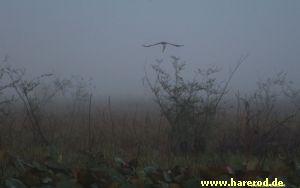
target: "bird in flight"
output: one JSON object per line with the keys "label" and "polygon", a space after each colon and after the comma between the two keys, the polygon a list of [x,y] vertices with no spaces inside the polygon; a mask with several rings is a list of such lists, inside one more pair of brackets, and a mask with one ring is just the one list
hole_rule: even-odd
{"label": "bird in flight", "polygon": [[150,47],[158,45],[162,45],[162,52],[164,53],[165,50],[167,45],[169,45],[177,47],[182,47],[183,45],[174,44],[166,42],[161,42],[157,43],[148,45],[143,45],[143,47]]}

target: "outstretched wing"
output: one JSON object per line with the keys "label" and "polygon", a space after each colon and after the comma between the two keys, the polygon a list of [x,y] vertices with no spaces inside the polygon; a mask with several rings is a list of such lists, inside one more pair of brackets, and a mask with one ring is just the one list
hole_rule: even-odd
{"label": "outstretched wing", "polygon": [[143,45],[143,47],[149,47],[161,44],[161,42],[157,43],[148,45]]}
{"label": "outstretched wing", "polygon": [[168,44],[176,47],[181,47],[185,45],[171,44],[173,43],[166,43]]}

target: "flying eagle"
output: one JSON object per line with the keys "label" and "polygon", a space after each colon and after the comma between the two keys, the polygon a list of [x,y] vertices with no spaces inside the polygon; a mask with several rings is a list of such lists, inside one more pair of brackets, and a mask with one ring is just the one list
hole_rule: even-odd
{"label": "flying eagle", "polygon": [[165,50],[167,45],[171,45],[176,47],[180,47],[184,45],[179,45],[166,42],[160,42],[158,43],[147,45],[143,45],[143,47],[150,47],[158,45],[162,45],[162,52],[164,53]]}

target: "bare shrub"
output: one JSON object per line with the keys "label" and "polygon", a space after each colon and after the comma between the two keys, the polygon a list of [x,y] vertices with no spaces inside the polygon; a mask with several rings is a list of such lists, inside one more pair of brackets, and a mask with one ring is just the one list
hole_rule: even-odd
{"label": "bare shrub", "polygon": [[25,114],[26,114],[24,122],[29,120],[31,126],[30,128],[36,143],[44,144],[48,145],[49,141],[45,135],[42,126],[42,119],[45,118],[42,111],[49,102],[60,92],[64,90],[67,86],[69,82],[66,80],[62,80],[58,78],[53,77],[53,74],[43,74],[31,79],[27,79],[25,70],[16,68],[7,62],[4,62],[1,67],[1,81],[8,83],[2,87],[2,90],[7,89],[11,89],[6,93],[8,96],[12,96],[10,100],[6,100],[5,99],[6,103],[11,102],[15,99],[14,101],[16,104],[19,100],[23,105]]}
{"label": "bare shrub", "polygon": [[258,81],[256,90],[252,93],[245,94],[243,97],[239,94],[236,95],[237,105],[237,112],[235,125],[231,134],[226,136],[226,139],[223,139],[220,144],[220,148],[226,149],[231,151],[238,151],[243,153],[247,157],[256,156],[260,158],[262,164],[267,157],[278,157],[283,154],[287,156],[290,152],[291,146],[291,140],[295,142],[292,130],[295,130],[295,119],[299,111],[299,106],[297,100],[299,100],[299,91],[293,89],[292,84],[286,80],[286,74],[280,72],[272,78],[269,78],[264,81]]}
{"label": "bare shrub", "polygon": [[220,102],[228,90],[228,86],[235,72],[247,56],[241,58],[235,68],[231,73],[228,79],[224,82],[217,80],[215,75],[221,70],[216,67],[211,67],[206,70],[202,69],[197,70],[192,80],[185,79],[182,74],[186,64],[180,61],[180,58],[172,56],[172,67],[174,72],[170,73],[161,67],[161,61],[157,61],[157,63],[152,65],[152,69],[154,72],[154,81],[151,81],[146,70],[145,73],[145,79],[155,97],[155,102],[159,105],[161,112],[167,120],[170,125],[169,135],[172,150],[176,152],[192,152],[204,151],[206,146],[206,141],[205,137],[214,120]]}

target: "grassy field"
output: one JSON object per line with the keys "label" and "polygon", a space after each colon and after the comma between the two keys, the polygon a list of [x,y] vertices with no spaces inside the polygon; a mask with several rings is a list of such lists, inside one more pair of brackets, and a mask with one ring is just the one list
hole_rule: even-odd
{"label": "grassy field", "polygon": [[170,75],[158,66],[152,66],[158,77],[153,83],[147,76],[146,80],[153,95],[153,99],[137,100],[139,99],[100,98],[94,97],[90,89],[92,83],[80,78],[61,79],[47,73],[31,79],[24,76],[24,71],[5,65],[1,69],[0,138],[0,187],[170,187],[199,187],[200,180],[225,179],[233,177],[239,180],[259,180],[279,178],[289,187],[300,187],[300,153],[299,100],[298,91],[292,89],[281,73],[274,78],[259,82],[257,89],[251,93],[243,94],[237,93],[224,97],[227,92],[227,87],[232,77],[225,82],[225,86],[221,87],[211,75],[217,72],[213,69],[198,72],[205,78],[202,80],[186,81],[179,74],[184,64],[179,64],[177,58],[173,58],[175,73],[173,82]]}
{"label": "grassy field", "polygon": [[[254,135],[249,136],[245,131],[246,127],[237,127],[235,115],[231,109],[214,120],[214,127],[207,136],[207,150],[200,152],[187,151],[179,152],[172,151],[171,144],[168,135],[169,125],[165,118],[159,113],[159,108],[150,102],[133,101],[121,106],[112,102],[93,102],[90,112],[88,101],[76,110],[71,108],[72,104],[52,104],[60,107],[47,110],[40,124],[49,144],[42,143],[33,133],[30,121],[22,114],[21,109],[15,110],[20,112],[15,114],[14,119],[7,119],[1,125],[0,175],[3,186],[12,187],[7,184],[19,184],[15,181],[20,180],[28,187],[66,187],[121,187],[197,187],[200,179],[213,179],[234,177],[245,180],[255,179],[259,180],[265,177],[276,177],[281,178],[287,183],[294,185],[299,185],[299,153],[298,140],[299,129],[296,125],[297,116],[287,126],[290,131],[280,132],[271,143],[267,143],[268,153],[261,151],[254,144],[259,141],[249,139]],[[290,142],[278,141],[275,139],[285,139]],[[228,166],[233,172],[227,171]],[[243,144],[243,138],[247,141]],[[49,178],[49,183],[45,179]]]}

